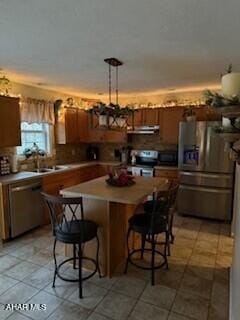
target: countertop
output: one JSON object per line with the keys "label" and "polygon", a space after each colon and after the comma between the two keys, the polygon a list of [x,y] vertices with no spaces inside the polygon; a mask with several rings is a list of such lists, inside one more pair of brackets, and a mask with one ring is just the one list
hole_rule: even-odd
{"label": "countertop", "polygon": [[[67,166],[64,169],[47,172],[41,173],[26,171],[24,171],[0,177],[0,185],[5,185],[18,182],[25,180],[29,180],[39,177],[37,178],[47,175],[57,174],[62,172],[66,172],[74,169],[87,167],[96,165],[117,166],[121,164],[120,162],[116,161],[83,161],[78,163],[64,164],[61,166]],[[165,166],[155,166],[154,168],[158,170],[178,170],[178,168],[177,167]]]}
{"label": "countertop", "polygon": [[62,165],[67,167],[59,170],[41,173],[26,171],[24,171],[13,174],[2,176],[0,178],[0,185],[5,185],[18,182],[27,180],[31,180],[35,178],[43,177],[43,176],[56,174],[65,172],[70,171],[74,169],[87,167],[97,165],[103,165],[116,166],[120,165],[120,162],[116,162],[90,161],[83,161],[83,162],[68,164],[66,164]]}
{"label": "countertop", "polygon": [[156,166],[155,165],[154,169],[161,170],[171,170],[175,171],[179,169],[178,168],[177,166],[158,166],[160,165]]}
{"label": "countertop", "polygon": [[103,200],[113,202],[128,204],[133,204],[135,205],[141,203],[148,195],[152,193],[156,190],[166,190],[168,186],[168,179],[156,177],[135,177],[136,184],[126,187],[114,187],[107,185],[106,180],[107,176],[106,176],[95,179],[62,190],[59,192],[63,195],[71,197],[77,197],[81,196],[85,198],[92,199]]}

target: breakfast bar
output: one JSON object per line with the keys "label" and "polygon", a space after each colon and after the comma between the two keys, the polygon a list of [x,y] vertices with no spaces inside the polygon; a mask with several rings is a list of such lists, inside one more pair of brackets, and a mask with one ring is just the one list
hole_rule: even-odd
{"label": "breakfast bar", "polygon": [[[124,260],[126,256],[126,236],[128,224],[128,219],[134,214],[137,207],[150,195],[155,191],[167,190],[168,184],[168,180],[164,178],[150,177],[135,177],[135,184],[125,187],[119,187],[109,186],[106,182],[107,177],[105,176],[61,190],[61,194],[66,197],[83,197],[84,218],[94,221],[99,225],[100,253],[100,266],[102,274],[111,277],[116,269]],[[84,246],[84,255],[90,257],[95,257],[96,253],[96,245],[95,241],[91,241]],[[72,256],[72,248],[66,245],[66,256]],[[88,268],[91,266],[86,265],[84,266]]]}

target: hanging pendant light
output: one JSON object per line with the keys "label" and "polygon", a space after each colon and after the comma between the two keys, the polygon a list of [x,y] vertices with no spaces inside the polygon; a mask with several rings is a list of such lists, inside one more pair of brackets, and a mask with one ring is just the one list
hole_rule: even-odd
{"label": "hanging pendant light", "polygon": [[103,60],[109,65],[109,105],[113,104],[112,103],[111,99],[112,91],[112,83],[111,75],[112,67],[115,67],[116,69],[116,92],[115,90],[116,96],[116,105],[118,105],[118,92],[119,94],[118,85],[118,67],[124,64],[122,62],[116,58],[107,58]]}
{"label": "hanging pendant light", "polygon": [[[128,125],[127,120],[130,114],[131,116],[131,120],[133,119],[134,109],[127,107],[120,107],[119,104],[118,72],[118,68],[123,65],[123,62],[117,59],[118,58],[107,58],[103,60],[108,64],[108,89],[109,101],[108,105],[101,102],[97,105],[88,110],[91,114],[91,123],[93,128],[104,127],[110,129],[126,129]],[[112,102],[112,68],[115,68],[115,103]],[[95,121],[94,121],[93,117],[98,117],[97,126]]]}

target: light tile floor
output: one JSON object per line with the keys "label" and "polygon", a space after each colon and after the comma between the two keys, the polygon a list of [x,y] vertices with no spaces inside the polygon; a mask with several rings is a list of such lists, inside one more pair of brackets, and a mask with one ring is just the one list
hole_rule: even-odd
{"label": "light tile floor", "polygon": [[[76,283],[67,283],[57,279],[55,290],[51,285],[53,274],[52,249],[53,241],[49,226],[34,231],[13,241],[4,244],[0,251],[0,320],[6,319],[13,320],[25,320],[29,319],[42,320],[46,319],[53,320],[86,320],[122,320],[126,319],[133,320],[228,320],[229,278],[229,268],[231,264],[233,240],[229,235],[230,231],[230,225],[203,220],[176,216],[174,229],[175,237],[175,243],[171,247],[171,255],[169,259],[170,270],[159,269],[156,273],[156,284],[153,288],[150,284],[150,272],[137,269],[130,265],[128,275],[123,275],[120,268],[118,273],[112,279],[95,277],[84,283],[84,299],[80,300],[78,296],[78,288]],[[25,311],[13,312],[4,310],[4,303],[47,303],[47,311]],[[64,245],[57,244],[58,261],[64,259]],[[69,265],[63,270],[65,274],[72,276],[76,271]]]}

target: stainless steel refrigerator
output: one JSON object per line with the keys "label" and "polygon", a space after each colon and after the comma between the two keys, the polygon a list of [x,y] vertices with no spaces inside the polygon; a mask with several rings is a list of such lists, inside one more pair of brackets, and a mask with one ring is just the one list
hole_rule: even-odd
{"label": "stainless steel refrigerator", "polygon": [[234,163],[230,160],[228,155],[229,149],[229,144],[217,133],[215,129],[221,123],[217,122],[181,122],[179,128],[179,167],[180,183],[178,199],[178,212],[187,215],[216,219],[219,220],[231,220],[232,212],[232,196]]}

